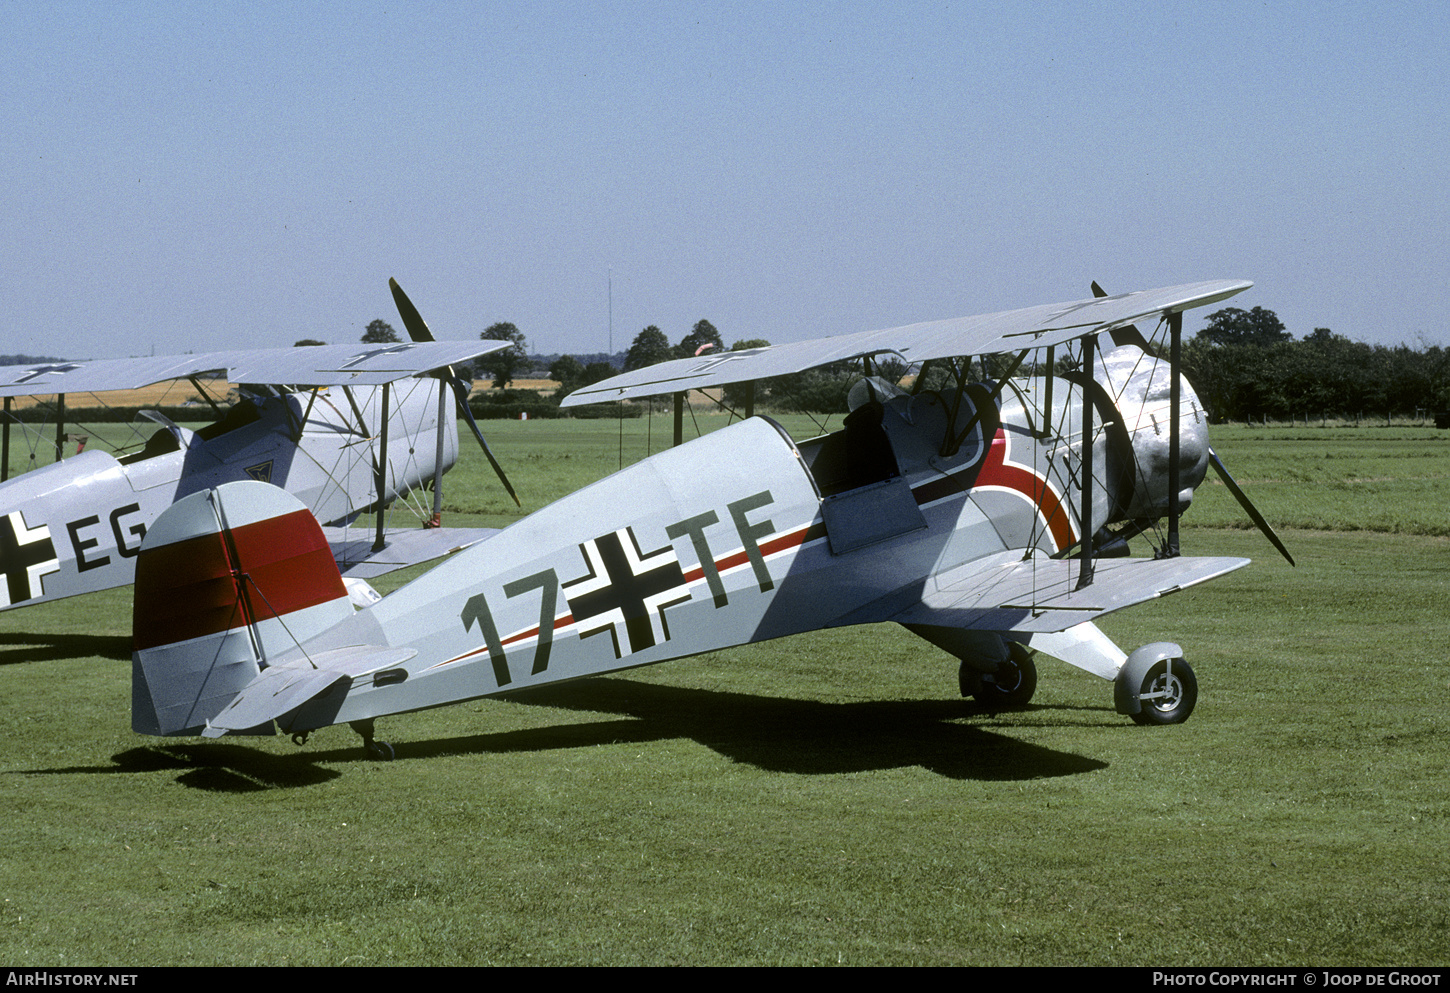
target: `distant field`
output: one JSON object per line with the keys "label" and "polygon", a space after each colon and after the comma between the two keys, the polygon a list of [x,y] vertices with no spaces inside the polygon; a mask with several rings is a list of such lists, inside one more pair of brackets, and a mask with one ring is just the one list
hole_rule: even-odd
{"label": "distant field", "polygon": [[[546,379],[517,379],[508,384],[510,389],[524,389],[550,393],[556,391],[561,384],[557,381]],[[473,381],[473,388],[475,392],[487,392],[492,390],[492,379],[478,379]]]}
{"label": "distant field", "polygon": [[[1340,531],[1360,530],[1420,535],[1450,536],[1450,430],[1408,427],[1254,428],[1237,425],[1213,428],[1213,443],[1232,473],[1270,519],[1286,527]],[[1196,495],[1190,518],[1196,525],[1250,527],[1225,487],[1214,476]]]}
{"label": "distant field", "polygon": [[[98,405],[121,406],[158,406],[182,404],[194,399],[202,399],[194,387],[187,381],[168,381],[134,390],[113,391],[102,394],[80,394],[67,396],[67,401],[72,407]],[[218,380],[200,380],[211,396],[220,400],[225,397],[232,384]],[[53,396],[48,395],[13,398],[12,404],[17,407],[27,407],[42,402],[53,402]]]}
{"label": "distant field", "polygon": [[[954,660],[897,627],[882,625],[801,636],[521,695],[380,720],[399,757],[386,765],[364,761],[351,730],[325,729],[301,749],[285,739],[159,740],[130,733],[130,591],[115,591],[0,616],[0,797],[0,960],[15,966],[308,964],[1223,965],[1450,966],[1450,716],[1450,546],[1444,480],[1450,472],[1450,433],[1418,428],[1215,429],[1216,447],[1300,561],[1292,570],[1241,519],[1223,486],[1205,483],[1186,518],[1186,553],[1253,556],[1255,564],[1217,582],[1104,619],[1101,627],[1126,647],[1166,638],[1182,644],[1201,681],[1198,710],[1184,726],[1141,729],[1113,712],[1109,684],[1045,661],[1037,697],[1025,711],[992,714],[956,697]],[[490,440],[530,511],[668,442],[669,417],[625,421],[488,422]],[[446,480],[449,523],[506,524],[520,516],[474,450]],[[726,417],[696,415],[688,433],[722,427]],[[818,430],[807,418],[785,418],[799,437]]]}

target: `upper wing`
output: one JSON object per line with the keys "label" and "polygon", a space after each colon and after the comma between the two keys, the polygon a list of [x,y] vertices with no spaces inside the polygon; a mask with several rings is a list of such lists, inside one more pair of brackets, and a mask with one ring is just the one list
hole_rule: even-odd
{"label": "upper wing", "polygon": [[1021,551],[1008,551],[996,556],[994,561],[971,563],[937,578],[934,590],[923,595],[920,602],[887,619],[901,623],[1028,633],[1060,631],[1119,609],[1168,595],[1250,564],[1248,559],[1224,557],[1179,557],[1167,559],[1103,559],[1096,561],[1092,584],[1080,590],[1076,588],[1079,564],[1075,559],[1021,559]]}
{"label": "upper wing", "polygon": [[167,380],[222,374],[229,382],[279,384],[307,387],[342,385],[378,385],[425,374],[509,347],[510,342],[477,340],[457,342],[416,342],[375,345],[353,344],[213,352],[174,356],[49,363],[0,367],[0,397],[135,389]]}
{"label": "upper wing", "polygon": [[563,401],[563,407],[711,387],[788,374],[844,360],[881,353],[894,353],[913,364],[930,359],[1013,351],[1059,344],[1084,334],[1110,331],[1142,320],[1221,301],[1253,286],[1248,280],[1219,280],[1016,310],[822,338],[755,349],[681,359],[636,370],[577,390]]}

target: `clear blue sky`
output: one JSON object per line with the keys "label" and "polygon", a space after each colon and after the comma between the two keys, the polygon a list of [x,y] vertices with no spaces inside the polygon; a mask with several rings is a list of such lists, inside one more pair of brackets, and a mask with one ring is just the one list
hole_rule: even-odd
{"label": "clear blue sky", "polygon": [[1439,3],[984,4],[972,3],[247,3],[4,3],[0,43],[0,292],[0,351],[92,357],[357,339],[374,317],[398,322],[386,285],[396,275],[441,338],[473,337],[493,321],[516,322],[537,352],[589,352],[607,347],[611,269],[615,350],[651,323],[677,341],[703,316],[725,337],[782,341],[1085,297],[1092,278],[1114,292],[1214,278],[1250,278],[1258,285],[1233,303],[1274,309],[1297,338],[1322,325],[1360,341],[1450,344],[1443,304],[1450,286],[1450,5]]}

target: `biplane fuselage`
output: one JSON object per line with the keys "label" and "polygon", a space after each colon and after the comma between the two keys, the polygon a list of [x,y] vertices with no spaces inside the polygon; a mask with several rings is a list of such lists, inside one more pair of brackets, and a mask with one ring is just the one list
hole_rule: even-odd
{"label": "biplane fuselage", "polygon": [[[1097,475],[1107,479],[1084,527],[1080,497],[1081,447],[1071,444],[1082,418],[1083,390],[1073,381],[1046,378],[1017,383],[1004,402],[979,385],[958,393],[894,396],[839,432],[798,444],[769,418],[752,418],[654,456],[569,495],[454,557],[363,611],[342,608],[297,647],[298,623],[239,625],[233,615],[184,632],[191,646],[217,639],[232,664],[222,688],[215,670],[169,692],[152,675],[136,729],[165,734],[242,732],[275,719],[291,733],[654,663],[823,627],[897,620],[933,640],[933,629],[951,627],[964,662],[976,654],[983,674],[996,666],[1005,635],[1022,641],[1078,623],[1044,608],[1074,593],[1073,563],[1057,558],[1135,502],[1145,514],[1164,496],[1164,480],[1139,475],[1138,466],[1161,466],[1162,403],[1145,399],[1152,387],[1139,382],[1127,413],[1112,406],[1107,390],[1094,390],[1102,430],[1092,445]],[[217,715],[195,705],[200,696],[229,702],[267,668],[279,684],[300,673],[313,680],[318,658],[332,659],[347,675],[281,713],[248,709]],[[1180,454],[1185,503],[1205,471],[1206,428],[1195,397],[1186,390],[1182,414],[1194,428]],[[177,633],[151,617],[137,595],[138,674],[176,650]],[[993,572],[1018,580],[1024,562],[1041,570],[1030,601],[1014,606],[973,592]],[[287,605],[270,604],[281,614],[320,599],[311,591]],[[1214,562],[1213,574],[1243,565],[1243,560],[1192,560]],[[274,686],[256,696],[287,700]]]}
{"label": "biplane fuselage", "polygon": [[[339,387],[241,400],[217,423],[193,432],[149,411],[153,431],[142,448],[119,457],[94,448],[0,483],[0,611],[132,583],[141,541],[158,516],[176,500],[228,482],[251,479],[276,485],[296,495],[324,524],[342,523],[377,503],[375,469],[378,458],[381,421],[380,387],[354,388],[355,411]],[[384,503],[434,480],[440,452],[444,471],[457,462],[457,426],[449,404],[440,422],[439,381],[420,378],[395,391],[388,408],[389,448]]]}

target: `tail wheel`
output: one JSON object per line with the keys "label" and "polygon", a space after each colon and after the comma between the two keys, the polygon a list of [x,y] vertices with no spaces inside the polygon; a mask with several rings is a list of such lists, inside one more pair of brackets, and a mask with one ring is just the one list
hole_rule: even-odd
{"label": "tail wheel", "polygon": [[396,755],[393,746],[387,742],[375,740],[374,731],[375,722],[373,717],[361,720],[350,722],[349,726],[363,738],[364,755],[371,761],[392,761]]}
{"label": "tail wheel", "polygon": [[1194,708],[1197,698],[1196,675],[1185,660],[1177,658],[1159,661],[1145,674],[1139,697],[1140,711],[1131,716],[1138,725],[1163,725],[1178,724],[1187,720]]}
{"label": "tail wheel", "polygon": [[392,761],[395,756],[395,751],[392,745],[387,742],[374,740],[364,745],[367,759],[374,761]]}
{"label": "tail wheel", "polygon": [[1037,670],[1031,654],[1025,646],[1015,642],[1008,642],[1009,659],[1001,663],[994,673],[982,675],[973,694],[979,703],[985,706],[999,708],[1024,706],[1031,700],[1037,685]]}

